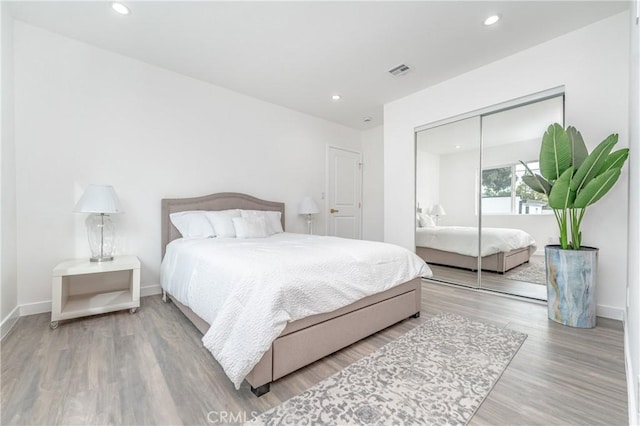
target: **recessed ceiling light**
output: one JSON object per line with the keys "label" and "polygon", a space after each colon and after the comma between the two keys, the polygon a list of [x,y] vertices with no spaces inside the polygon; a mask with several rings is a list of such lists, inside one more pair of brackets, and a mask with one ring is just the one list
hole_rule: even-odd
{"label": "recessed ceiling light", "polygon": [[111,5],[112,9],[116,11],[118,13],[122,15],[129,15],[131,12],[129,8],[123,4],[117,2],[113,2]]}
{"label": "recessed ceiling light", "polygon": [[463,147],[460,145],[455,145],[455,149],[460,149]]}
{"label": "recessed ceiling light", "polygon": [[486,26],[490,26],[496,23],[501,19],[500,15],[492,15],[485,19],[484,24]]}
{"label": "recessed ceiling light", "polygon": [[331,96],[332,100],[337,101],[341,99],[341,95],[337,94],[335,94]]}

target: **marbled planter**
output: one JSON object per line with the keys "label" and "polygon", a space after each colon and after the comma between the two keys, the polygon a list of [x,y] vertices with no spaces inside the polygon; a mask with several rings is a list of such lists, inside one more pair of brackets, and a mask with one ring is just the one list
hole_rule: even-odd
{"label": "marbled planter", "polygon": [[556,245],[545,246],[548,306],[548,315],[549,319],[568,326],[583,328],[593,328],[596,324],[596,303],[595,296],[596,286],[598,249],[589,247],[583,247],[579,250],[564,250]]}

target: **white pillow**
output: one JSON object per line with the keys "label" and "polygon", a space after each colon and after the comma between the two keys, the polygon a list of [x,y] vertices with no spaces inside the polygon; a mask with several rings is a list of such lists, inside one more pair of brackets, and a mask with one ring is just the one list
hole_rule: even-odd
{"label": "white pillow", "polygon": [[237,209],[230,209],[232,210],[212,211],[207,212],[207,216],[215,231],[216,237],[230,238],[234,238],[236,235],[235,229],[232,218],[236,217],[240,217],[240,211]]}
{"label": "white pillow", "polygon": [[269,236],[266,221],[264,217],[256,216],[254,217],[236,217],[232,218],[233,224],[235,228],[236,238],[264,238]]}
{"label": "white pillow", "polygon": [[423,214],[419,214],[420,222],[420,226],[423,227],[435,227],[436,225],[431,215],[426,214],[422,213]]}
{"label": "white pillow", "polygon": [[271,211],[249,210],[241,210],[241,216],[246,218],[249,217],[264,217],[269,235],[271,235],[284,232],[281,221],[281,212],[277,211]]}
{"label": "white pillow", "polygon": [[207,218],[207,212],[203,211],[185,211],[170,214],[170,220],[184,238],[207,238],[216,236],[215,230],[211,223]]}

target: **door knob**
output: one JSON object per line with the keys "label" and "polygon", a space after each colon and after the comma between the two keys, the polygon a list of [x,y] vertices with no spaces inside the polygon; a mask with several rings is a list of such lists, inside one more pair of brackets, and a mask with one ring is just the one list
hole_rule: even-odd
{"label": "door knob", "polygon": [[331,208],[330,211],[330,213],[335,213],[339,212],[339,210]]}

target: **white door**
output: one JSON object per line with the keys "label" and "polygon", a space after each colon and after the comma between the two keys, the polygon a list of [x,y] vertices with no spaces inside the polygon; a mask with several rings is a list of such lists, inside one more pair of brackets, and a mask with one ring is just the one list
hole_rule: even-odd
{"label": "white door", "polygon": [[329,147],[328,158],[328,194],[327,198],[328,218],[328,235],[356,239],[361,239],[361,204],[362,166],[360,153]]}

